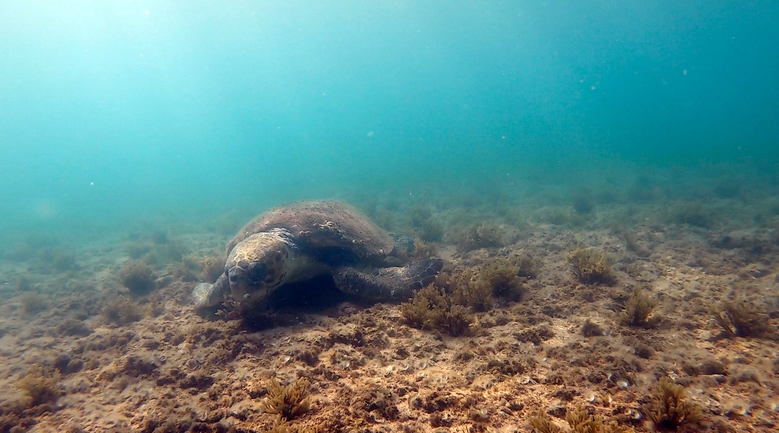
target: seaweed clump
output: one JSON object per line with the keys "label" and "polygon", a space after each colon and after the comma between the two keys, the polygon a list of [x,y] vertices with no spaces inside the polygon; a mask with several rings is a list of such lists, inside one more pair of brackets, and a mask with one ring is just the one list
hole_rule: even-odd
{"label": "seaweed clump", "polygon": [[187,282],[195,282],[199,280],[202,269],[200,262],[191,256],[184,256],[181,261],[168,266],[167,269],[173,276]]}
{"label": "seaweed clump", "polygon": [[573,196],[573,207],[577,214],[588,214],[592,213],[595,207],[595,202],[592,197],[592,196],[586,193],[582,192],[583,193],[578,193]]}
{"label": "seaweed clump", "polygon": [[126,262],[119,272],[119,279],[122,285],[128,289],[132,295],[143,295],[148,294],[151,290],[155,288],[155,281],[156,277],[152,268],[147,264],[143,262],[134,260]]}
{"label": "seaweed clump", "polygon": [[411,222],[414,227],[417,234],[420,239],[426,242],[433,242],[440,241],[444,234],[444,229],[442,224],[432,216],[432,211],[429,207],[417,205],[410,209]]}
{"label": "seaweed clump", "polygon": [[224,268],[225,260],[224,256],[210,255],[199,259],[192,256],[184,256],[180,261],[166,267],[169,273],[185,282],[192,282],[201,281],[210,283],[214,283],[224,272]]}
{"label": "seaweed clump", "polygon": [[591,337],[604,336],[605,333],[601,326],[595,323],[588,319],[582,326],[581,331],[582,335],[586,337]]}
{"label": "seaweed clump", "polygon": [[34,290],[34,286],[31,280],[26,275],[22,275],[17,281],[15,285],[15,290],[18,292],[29,292]]}
{"label": "seaweed clump", "polygon": [[554,423],[550,416],[542,410],[538,410],[532,415],[528,419],[528,421],[535,431],[542,433],[562,433],[566,430]]}
{"label": "seaweed clump", "polygon": [[705,229],[710,229],[714,223],[714,217],[711,212],[707,212],[702,203],[698,202],[692,203],[681,203],[674,205],[670,211],[672,219],[678,223]]}
{"label": "seaweed clump", "polygon": [[638,242],[638,236],[635,232],[626,230],[619,230],[617,233],[624,242],[627,249],[633,252],[638,256],[643,257],[647,257],[651,255],[651,251],[645,246]]}
{"label": "seaweed clump", "polygon": [[453,296],[432,284],[416,292],[409,302],[401,304],[400,308],[402,316],[408,325],[420,329],[441,329],[453,336],[463,335],[468,332],[472,319],[466,306],[462,305],[463,296]]}
{"label": "seaweed clump", "polygon": [[416,237],[413,242],[413,251],[411,259],[418,260],[436,257],[438,256],[438,251],[435,244],[426,242]]}
{"label": "seaweed clump", "polygon": [[719,306],[712,309],[712,312],[716,321],[723,329],[727,335],[742,337],[759,337],[773,332],[773,329],[770,327],[767,314],[754,304],[745,300],[740,301],[723,301]]}
{"label": "seaweed clump", "polygon": [[[635,432],[633,428],[618,425],[615,421],[607,422],[602,417],[590,414],[584,407],[580,406],[566,412],[566,421],[570,428],[570,433],[628,433]],[[540,433],[564,433],[567,431],[554,423],[549,415],[540,410],[529,417],[528,421],[535,430]]]}
{"label": "seaweed clump", "polygon": [[52,255],[51,264],[54,269],[61,272],[74,270],[78,268],[76,261],[76,254],[71,251],[58,251]]}
{"label": "seaweed clump", "polygon": [[26,315],[33,315],[42,311],[48,309],[49,305],[46,299],[41,295],[37,293],[32,292],[28,292],[19,296],[22,313]]}
{"label": "seaweed clump", "polygon": [[572,267],[572,270],[577,280],[585,284],[603,284],[610,285],[616,282],[616,278],[610,266],[607,255],[602,251],[592,248],[576,249],[568,254],[568,259]]}
{"label": "seaweed clump", "polygon": [[561,226],[577,222],[578,220],[577,215],[573,215],[569,212],[565,210],[556,208],[547,208],[539,210],[538,214],[538,220],[549,224]]}
{"label": "seaweed clump", "polygon": [[685,424],[691,424],[695,423],[700,419],[701,413],[701,408],[688,400],[686,390],[684,386],[675,384],[663,377],[657,384],[651,394],[651,403],[642,406],[643,413],[654,423],[657,428],[672,429]]}
{"label": "seaweed clump", "polygon": [[24,393],[28,400],[29,406],[33,407],[56,402],[60,395],[58,384],[61,376],[59,371],[48,371],[42,366],[38,365],[29,369],[26,375],[19,380],[16,384],[16,388]]}
{"label": "seaweed clump", "polygon": [[[523,267],[515,263],[508,259],[497,259],[485,267],[482,272],[480,278],[491,290],[493,295],[497,297],[501,297],[516,301],[520,300],[525,291],[523,279],[519,276]],[[522,265],[527,266],[523,261]],[[526,273],[529,270],[525,269]]]}
{"label": "seaweed clump", "polygon": [[659,321],[659,317],[651,315],[657,304],[657,300],[649,296],[642,290],[636,290],[631,295],[625,304],[625,308],[619,317],[620,321],[623,325],[630,326],[648,328],[655,326]]}
{"label": "seaweed clump", "polygon": [[476,272],[459,270],[461,271],[446,272],[438,275],[437,281],[442,285],[444,295],[450,292],[454,303],[465,307],[469,307],[475,311],[486,311],[492,308],[493,302],[492,289],[488,282],[481,277],[477,277]]}
{"label": "seaweed clump", "polygon": [[281,420],[277,420],[275,424],[271,429],[266,431],[266,433],[318,433],[323,431],[320,426],[308,427],[303,427],[299,426],[295,428],[290,426],[286,421]]}
{"label": "seaweed clump", "polygon": [[305,413],[310,409],[310,399],[308,395],[308,383],[305,379],[301,379],[288,386],[283,386],[273,378],[267,385],[268,397],[261,403],[261,407],[264,412],[277,415],[282,419],[288,421],[300,416]]}
{"label": "seaweed clump", "polygon": [[137,236],[126,244],[126,249],[129,256],[133,259],[140,259],[149,264],[157,266],[162,266],[180,261],[187,254],[188,250],[184,243],[177,238],[168,235],[167,231],[155,231],[142,238]]}
{"label": "seaweed clump", "polygon": [[200,263],[202,268],[201,280],[206,282],[213,283],[224,273],[225,258],[222,256],[211,255],[202,259]]}
{"label": "seaweed clump", "polygon": [[138,321],[143,317],[139,306],[128,299],[118,299],[105,305],[102,314],[104,318],[109,324],[117,326],[123,326]]}
{"label": "seaweed clump", "polygon": [[519,261],[508,258],[498,258],[481,267],[478,271],[460,269],[452,271],[447,271],[440,273],[435,283],[440,285],[443,290],[444,295],[451,294],[454,304],[469,308],[476,312],[487,311],[493,306],[494,298],[500,298],[512,301],[519,301],[525,292],[525,281],[527,277],[520,276],[524,269],[528,272],[526,259],[520,257]]}
{"label": "seaweed clump", "polygon": [[505,229],[496,223],[489,221],[485,221],[480,224],[472,226],[461,234],[458,244],[458,249],[462,252],[466,252],[483,248],[494,248],[504,246]]}
{"label": "seaweed clump", "polygon": [[533,258],[533,257],[527,254],[522,254],[524,255],[520,255],[517,261],[517,265],[519,268],[518,272],[518,276],[530,279],[535,279],[538,275],[539,269],[539,265]]}

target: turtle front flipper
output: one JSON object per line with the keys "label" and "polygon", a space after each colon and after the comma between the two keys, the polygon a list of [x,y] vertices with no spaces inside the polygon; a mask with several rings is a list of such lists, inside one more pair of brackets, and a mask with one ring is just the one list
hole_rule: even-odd
{"label": "turtle front flipper", "polygon": [[413,291],[421,288],[433,282],[437,274],[443,266],[443,260],[436,258],[431,258],[418,261],[403,267],[395,267],[361,270],[350,267],[343,267],[336,269],[333,273],[333,278],[336,286],[343,292],[374,300],[405,300],[413,296]]}
{"label": "turtle front flipper", "polygon": [[194,305],[195,309],[202,309],[216,306],[225,301],[225,295],[229,294],[229,284],[226,275],[222,274],[214,284],[202,283],[198,284],[194,289],[191,296],[194,298]]}

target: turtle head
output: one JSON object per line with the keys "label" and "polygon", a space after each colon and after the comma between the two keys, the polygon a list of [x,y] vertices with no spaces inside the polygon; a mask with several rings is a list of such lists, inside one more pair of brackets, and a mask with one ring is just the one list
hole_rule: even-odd
{"label": "turtle head", "polygon": [[288,236],[284,230],[272,230],[265,232],[257,233],[248,237],[235,245],[228,255],[225,265],[225,273],[233,300],[241,302],[256,302],[266,297],[276,289],[284,284],[293,264],[295,249]]}

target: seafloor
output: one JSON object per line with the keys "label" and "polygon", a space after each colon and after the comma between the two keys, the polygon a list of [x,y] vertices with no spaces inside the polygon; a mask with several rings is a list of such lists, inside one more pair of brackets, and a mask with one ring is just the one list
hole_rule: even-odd
{"label": "seafloor", "polygon": [[[417,256],[436,254],[448,262],[437,287],[449,303],[446,318],[409,320],[409,308],[387,303],[370,304],[339,294],[326,279],[291,288],[253,315],[232,310],[196,315],[188,294],[199,281],[207,280],[227,241],[249,215],[233,216],[205,225],[139,224],[118,237],[83,243],[34,234],[6,247],[0,266],[0,431],[120,432],[301,431],[344,432],[530,432],[530,419],[551,421],[548,431],[570,431],[565,415],[585,411],[592,422],[585,431],[652,431],[663,428],[685,431],[750,432],[779,430],[779,347],[775,333],[779,312],[777,255],[779,248],[779,205],[774,198],[749,197],[725,189],[694,200],[667,198],[651,187],[646,196],[584,191],[559,201],[526,206],[487,202],[482,198],[430,201],[351,201],[385,228],[427,240],[417,243]],[[511,270],[507,291],[496,290],[482,303],[461,302],[453,314],[454,287],[494,284],[501,267]],[[574,273],[576,253],[603,254],[612,273],[591,277]],[[153,271],[154,285],[128,290],[127,264],[147,263]],[[657,383],[681,385],[680,407],[657,409]],[[309,395],[296,410],[294,401],[272,402],[273,380]],[[636,298],[651,306],[645,315],[625,312]],[[651,420],[675,409],[690,415],[656,424]],[[289,421],[282,422],[274,411],[282,410]]]}

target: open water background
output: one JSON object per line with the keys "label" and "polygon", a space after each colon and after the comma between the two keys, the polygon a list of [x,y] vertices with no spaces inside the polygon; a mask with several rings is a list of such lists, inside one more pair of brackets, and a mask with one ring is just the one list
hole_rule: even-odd
{"label": "open water background", "polygon": [[552,184],[571,194],[584,188],[614,188],[627,201],[636,182],[666,184],[667,195],[706,201],[708,195],[686,193],[737,184],[741,195],[777,196],[779,133],[779,2],[773,1],[355,1],[6,1],[0,4],[0,240],[50,231],[76,236],[120,231],[139,219],[198,222],[243,208],[248,214],[288,201],[309,198],[339,198],[354,201],[501,195],[503,201],[522,202]]}

